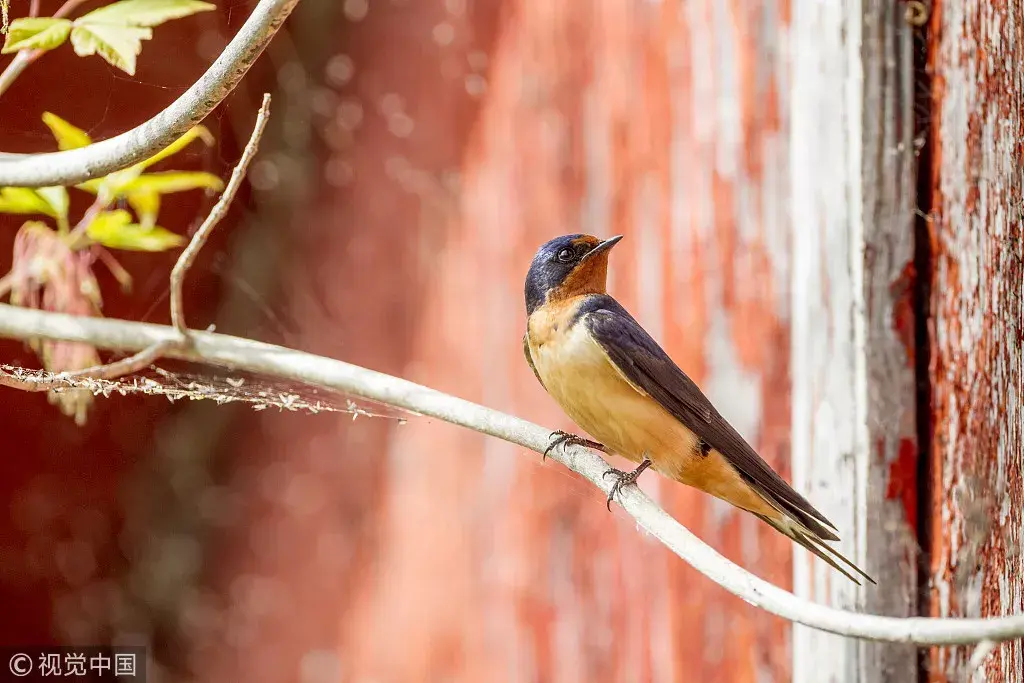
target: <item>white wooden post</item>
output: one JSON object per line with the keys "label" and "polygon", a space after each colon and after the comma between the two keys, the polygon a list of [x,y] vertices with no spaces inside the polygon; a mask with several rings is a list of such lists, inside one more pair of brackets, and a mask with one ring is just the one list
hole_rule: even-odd
{"label": "white wooden post", "polygon": [[[791,159],[793,274],[792,386],[793,396],[793,474],[796,483],[840,529],[840,550],[871,573],[880,583],[859,588],[801,550],[794,564],[794,582],[797,593],[831,605],[890,615],[910,615],[918,613],[915,505],[890,486],[891,473],[907,466],[916,474],[917,441],[912,309],[901,308],[914,291],[907,280],[914,259],[914,151],[912,27],[905,22],[902,4],[891,0],[795,0],[792,23]],[[798,683],[916,681],[918,653],[911,647],[856,642],[796,626],[793,639],[794,681]],[[899,334],[909,324],[910,336]]]}

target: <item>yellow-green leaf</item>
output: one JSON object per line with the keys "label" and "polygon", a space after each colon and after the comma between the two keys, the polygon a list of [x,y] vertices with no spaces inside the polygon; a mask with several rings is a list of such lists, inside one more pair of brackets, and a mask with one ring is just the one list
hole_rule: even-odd
{"label": "yellow-green leaf", "polygon": [[137,251],[158,252],[182,246],[185,242],[184,237],[158,226],[147,228],[137,224],[130,224],[120,229],[116,234],[109,235],[101,242],[107,247],[117,249]]}
{"label": "yellow-green leaf", "polygon": [[42,120],[50,129],[58,144],[58,148],[62,151],[86,146],[92,143],[90,136],[87,133],[54,114],[49,112],[44,112],[42,116]]}
{"label": "yellow-green leaf", "polygon": [[69,197],[66,189],[61,186],[53,186],[37,188],[36,193],[42,197],[50,206],[53,210],[59,226],[62,231],[66,231],[68,228]]}
{"label": "yellow-green leaf", "polygon": [[142,226],[146,228],[150,228],[154,227],[157,219],[160,207],[161,199],[159,194],[155,192],[135,192],[127,195],[127,200],[129,204],[135,212]]}
{"label": "yellow-green leaf", "polygon": [[76,185],[77,188],[97,195],[102,194],[108,202],[124,195],[122,188],[136,178],[141,172],[141,167],[137,164],[126,169],[114,172],[104,177],[90,180]]}
{"label": "yellow-green leaf", "polygon": [[200,124],[192,128],[165,148],[153,156],[137,164],[140,168],[145,169],[180,151],[190,144],[194,140],[199,139],[209,146],[214,145],[214,138],[208,129]]}
{"label": "yellow-green leaf", "polygon": [[11,187],[2,187],[0,191],[0,213],[21,214],[42,214],[57,219],[57,212],[47,199],[35,190],[29,188]]}
{"label": "yellow-green leaf", "polygon": [[59,46],[66,41],[72,26],[71,20],[60,18],[27,17],[17,19],[10,23],[4,45],[0,53],[6,54],[28,49],[49,50]]}
{"label": "yellow-green leaf", "polygon": [[139,251],[161,251],[180,246],[186,241],[183,237],[158,226],[147,228],[141,225],[132,223],[130,215],[127,211],[120,209],[101,213],[87,228],[87,234],[90,238],[108,248]]}
{"label": "yellow-green leaf", "polygon": [[[75,186],[80,189],[95,194],[106,191],[112,199],[124,195],[128,185],[136,180],[144,169],[159,162],[181,150],[197,138],[209,146],[215,142],[211,133],[203,126],[199,125],[194,127],[155,155],[124,170],[113,173],[103,178],[89,180]],[[216,184],[208,179],[195,187],[210,187],[217,190],[221,187],[220,180],[216,178]],[[162,174],[151,174],[156,177]]]}
{"label": "yellow-green leaf", "polygon": [[80,21],[131,26],[152,27],[173,19],[181,18],[196,13],[215,9],[215,5],[197,0],[123,0],[95,10],[81,17]]}
{"label": "yellow-green leaf", "polygon": [[76,185],[74,186],[77,188],[95,195],[100,191],[101,187],[105,180],[105,178],[95,178]]}
{"label": "yellow-green leaf", "polygon": [[97,214],[87,228],[87,234],[92,238],[94,229],[99,234],[106,234],[117,230],[122,227],[131,223],[132,219],[131,215],[127,210],[121,209],[114,209],[116,210],[104,211]]}
{"label": "yellow-green leaf", "polygon": [[109,63],[131,75],[135,74],[136,58],[141,50],[141,41],[152,38],[152,30],[148,28],[113,24],[84,22],[85,16],[76,21],[71,34],[71,41],[76,53],[80,56],[98,54]]}
{"label": "yellow-green leaf", "polygon": [[219,191],[223,189],[223,183],[220,178],[215,175],[204,172],[179,172],[172,171],[143,174],[125,184],[121,190],[126,194],[130,194],[138,192],[150,192],[164,194],[186,191],[196,189],[208,189]]}

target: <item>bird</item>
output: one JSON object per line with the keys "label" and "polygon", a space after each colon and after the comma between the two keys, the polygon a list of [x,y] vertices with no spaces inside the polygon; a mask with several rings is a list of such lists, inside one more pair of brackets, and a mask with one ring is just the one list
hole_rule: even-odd
{"label": "bird", "polygon": [[577,444],[622,457],[639,465],[629,472],[611,468],[603,474],[616,478],[606,501],[609,511],[613,498],[649,467],[668,478],[703,491],[757,517],[858,584],[856,574],[875,584],[875,580],[827,543],[839,540],[837,527],[771,468],[729,423],[694,382],[617,300],[607,293],[608,256],[623,235],[602,240],[586,233],[556,237],[539,247],[528,269],[524,287],[527,321],[522,350],[539,383],[571,419],[593,439],[563,431],[553,432],[545,457],[553,447]]}

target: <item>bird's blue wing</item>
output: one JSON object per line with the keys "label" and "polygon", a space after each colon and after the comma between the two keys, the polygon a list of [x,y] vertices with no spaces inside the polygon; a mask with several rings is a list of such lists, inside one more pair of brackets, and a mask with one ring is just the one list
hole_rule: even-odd
{"label": "bird's blue wing", "polygon": [[740,476],[797,521],[825,539],[838,540],[836,535],[824,526],[836,527],[772,469],[718,412],[696,384],[677,366],[660,346],[618,302],[608,295],[594,295],[579,309],[579,318],[616,367],[631,384],[656,401],[700,439],[703,444],[719,452],[736,469]]}

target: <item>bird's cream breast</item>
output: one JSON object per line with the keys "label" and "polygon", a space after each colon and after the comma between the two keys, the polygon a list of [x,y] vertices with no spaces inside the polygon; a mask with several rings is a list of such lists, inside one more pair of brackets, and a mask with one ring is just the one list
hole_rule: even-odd
{"label": "bird's cream breast", "polygon": [[547,391],[570,417],[584,430],[618,454],[635,461],[640,460],[645,452],[653,456],[652,450],[677,449],[688,436],[688,430],[681,430],[678,422],[648,397],[640,393],[626,381],[588,332],[585,320],[579,320],[572,324],[562,324],[557,332],[552,331],[552,321],[550,315],[537,319],[531,317],[529,334],[530,352],[535,366]]}

